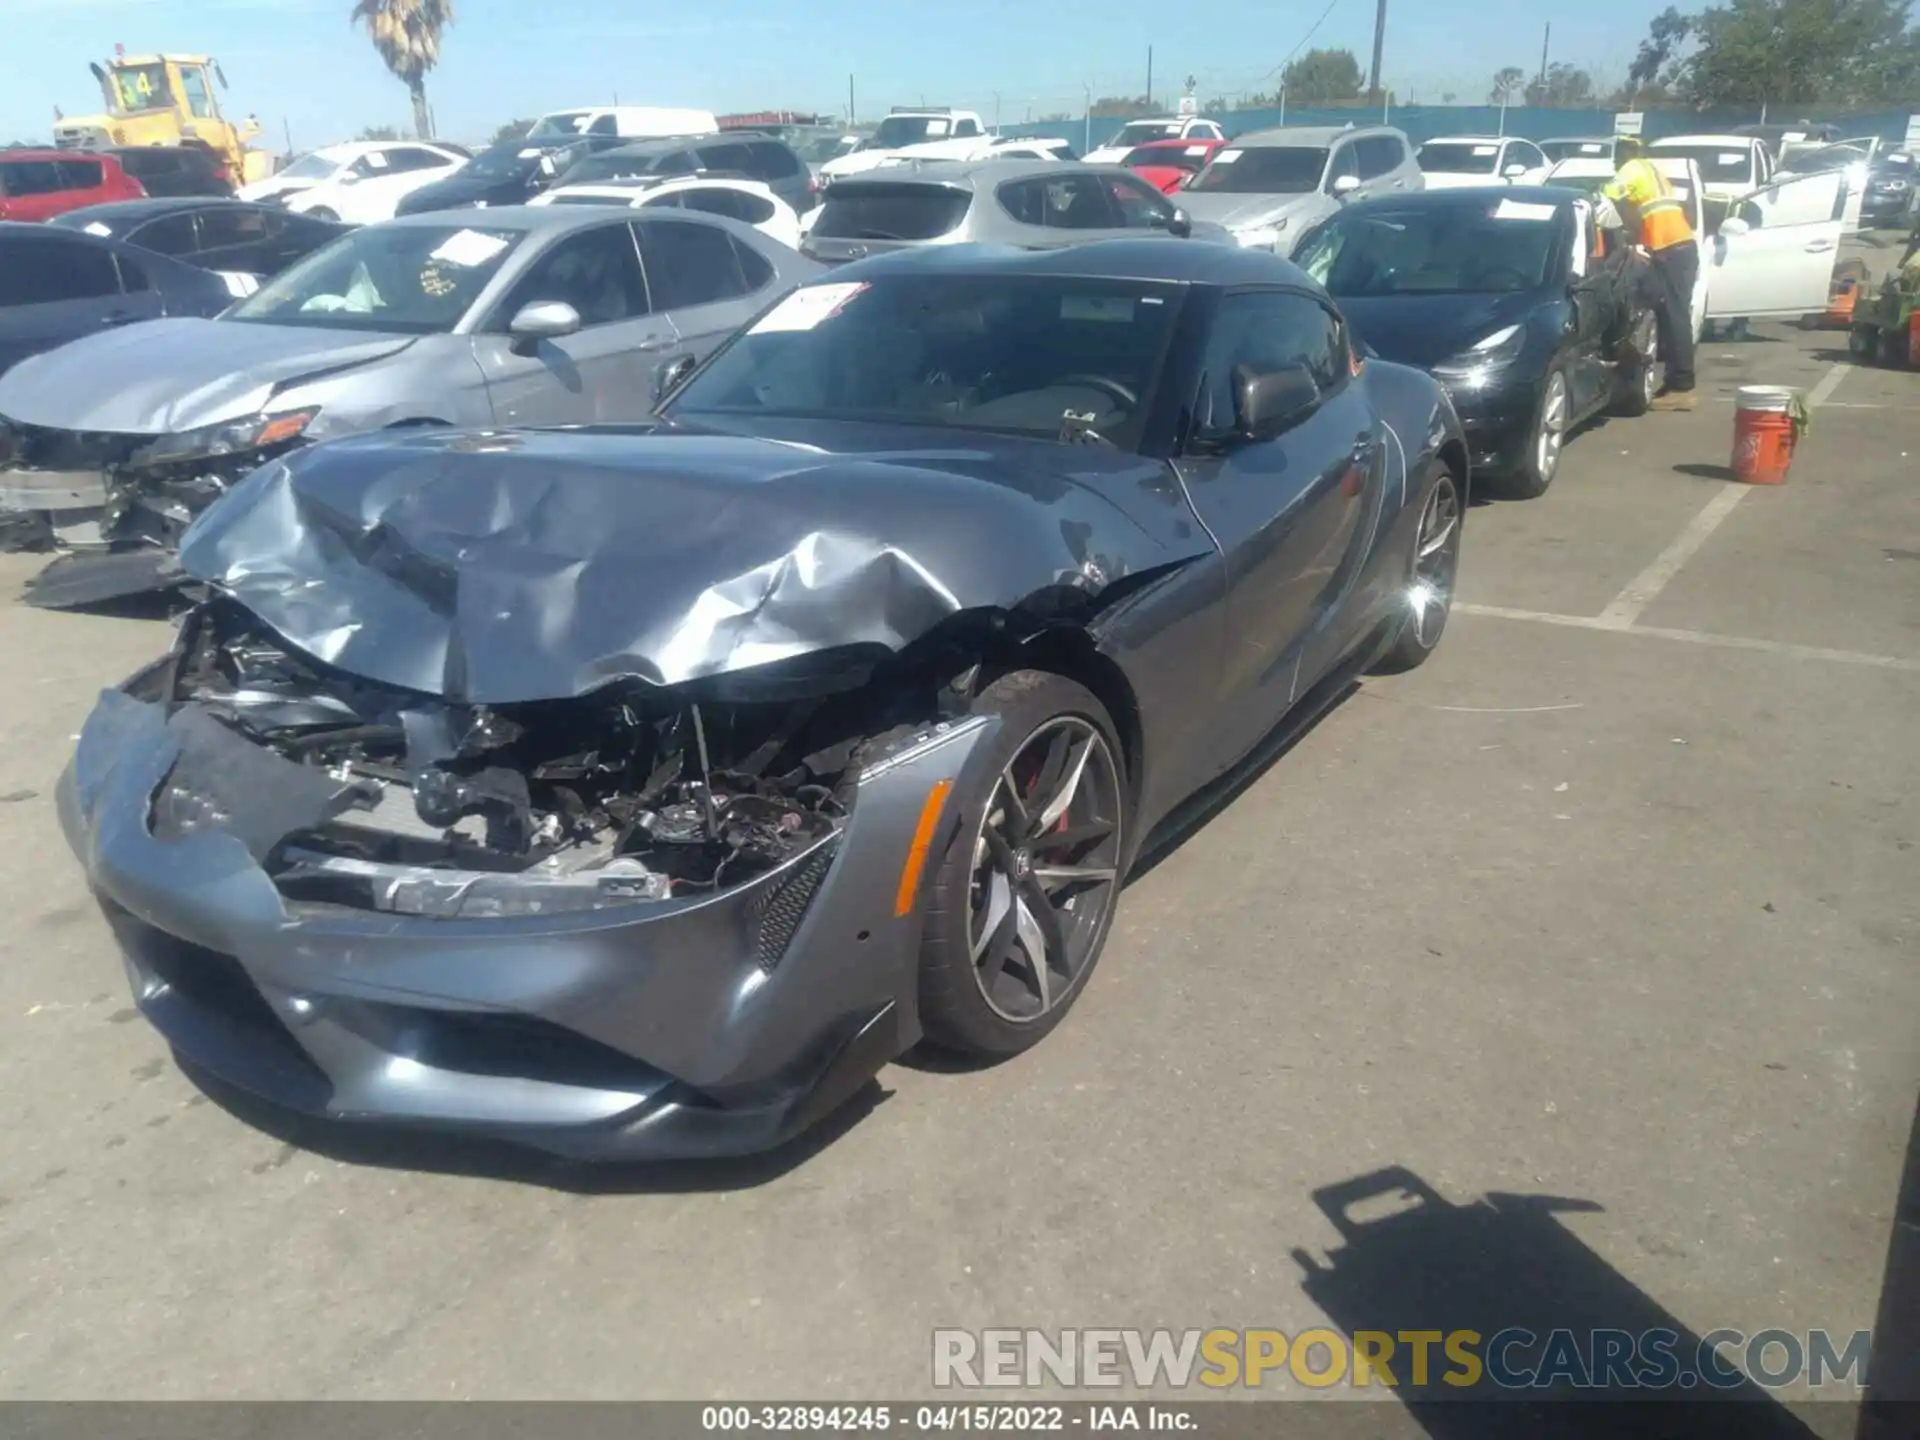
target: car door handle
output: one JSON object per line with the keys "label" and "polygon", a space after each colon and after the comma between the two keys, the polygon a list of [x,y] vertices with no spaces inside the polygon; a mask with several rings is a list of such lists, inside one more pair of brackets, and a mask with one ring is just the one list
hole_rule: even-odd
{"label": "car door handle", "polygon": [[1822,238],[1809,243],[1804,247],[1807,254],[1822,253],[1833,250],[1836,242],[1831,239]]}
{"label": "car door handle", "polygon": [[116,311],[103,316],[99,323],[104,327],[111,327],[132,323],[137,317],[130,312]]}
{"label": "car door handle", "polygon": [[675,343],[674,337],[666,336],[649,336],[638,343],[637,350],[646,353],[658,352],[669,348]]}

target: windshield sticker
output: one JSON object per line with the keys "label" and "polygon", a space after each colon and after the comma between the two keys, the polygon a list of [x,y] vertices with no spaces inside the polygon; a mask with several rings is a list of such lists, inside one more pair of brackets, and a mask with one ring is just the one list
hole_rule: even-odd
{"label": "windshield sticker", "polygon": [[946,136],[950,129],[950,122],[943,120],[933,120],[928,123],[927,130],[927,135],[937,137]]}
{"label": "windshield sticker", "polygon": [[370,168],[381,169],[387,168],[388,162],[387,156],[383,153],[375,151],[367,153],[364,157]]}
{"label": "windshield sticker", "polygon": [[1111,323],[1129,323],[1134,319],[1135,301],[1129,296],[1074,295],[1062,296],[1060,311],[1061,319],[1066,320]]}
{"label": "windshield sticker", "polygon": [[430,253],[430,260],[468,268],[480,266],[492,260],[508,247],[508,240],[498,235],[466,229],[455,233]]}
{"label": "windshield sticker", "polygon": [[547,152],[541,147],[530,147],[519,150],[517,158],[524,160],[538,158]]}
{"label": "windshield sticker", "polygon": [[869,286],[865,281],[818,285],[801,289],[788,296],[751,328],[752,334],[808,331],[835,315]]}
{"label": "windshield sticker", "polygon": [[1229,164],[1238,160],[1244,152],[1239,149],[1221,150],[1214,158],[1214,164]]}
{"label": "windshield sticker", "polygon": [[1188,156],[1204,156],[1207,152],[1207,147],[1204,145],[1191,145],[1184,148],[1184,153]]}
{"label": "windshield sticker", "polygon": [[1743,163],[1748,157],[1743,152],[1722,152],[1717,155],[1717,163],[1730,166]]}
{"label": "windshield sticker", "polygon": [[111,227],[98,221],[88,223],[83,227],[85,233],[100,237],[110,237],[112,233]]}
{"label": "windshield sticker", "polygon": [[1539,222],[1553,220],[1557,207],[1551,204],[1529,203],[1501,200],[1489,217],[1496,220],[1511,220]]}
{"label": "windshield sticker", "polygon": [[1471,152],[1474,157],[1488,157],[1498,154],[1498,147],[1493,145],[1474,145]]}

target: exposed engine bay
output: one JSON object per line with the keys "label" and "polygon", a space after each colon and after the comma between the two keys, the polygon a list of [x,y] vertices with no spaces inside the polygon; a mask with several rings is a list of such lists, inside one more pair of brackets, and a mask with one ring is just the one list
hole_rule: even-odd
{"label": "exposed engine bay", "polygon": [[172,657],[133,688],[193,722],[206,742],[189,747],[155,796],[150,825],[160,838],[216,827],[242,838],[287,900],[445,918],[541,914],[697,896],[741,884],[835,838],[851,811],[860,772],[892,742],[925,727],[955,692],[936,683],[871,683],[810,698],[738,702],[625,683],[566,700],[495,706],[456,703],[373,683],[325,666],[285,644],[239,606],[218,598],[188,613]]}

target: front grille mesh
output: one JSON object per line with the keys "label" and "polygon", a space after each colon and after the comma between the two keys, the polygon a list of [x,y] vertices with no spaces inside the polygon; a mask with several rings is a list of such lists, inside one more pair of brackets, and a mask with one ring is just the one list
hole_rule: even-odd
{"label": "front grille mesh", "polygon": [[765,896],[760,905],[756,941],[756,961],[769,974],[780,962],[831,862],[830,849],[822,848]]}

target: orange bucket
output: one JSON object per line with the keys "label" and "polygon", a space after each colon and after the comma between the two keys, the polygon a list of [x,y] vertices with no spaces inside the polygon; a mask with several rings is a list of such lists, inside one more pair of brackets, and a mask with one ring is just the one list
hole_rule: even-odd
{"label": "orange bucket", "polygon": [[1850,325],[1856,307],[1859,284],[1851,280],[1841,280],[1830,298],[1824,322],[1831,327],[1844,328]]}
{"label": "orange bucket", "polygon": [[1783,387],[1747,386],[1737,390],[1732,469],[1737,479],[1754,484],[1785,484],[1799,433],[1804,426],[1804,406],[1797,391]]}

